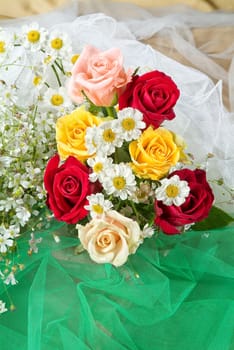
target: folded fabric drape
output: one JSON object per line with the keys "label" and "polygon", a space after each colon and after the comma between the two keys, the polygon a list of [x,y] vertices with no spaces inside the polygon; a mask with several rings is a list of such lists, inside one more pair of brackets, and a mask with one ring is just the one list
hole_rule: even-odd
{"label": "folded fabric drape", "polygon": [[[74,254],[78,239],[67,234],[66,227],[53,222],[49,230],[35,234],[43,238],[38,254],[28,255],[27,236],[19,242],[19,262],[25,264],[25,269],[18,275],[19,283],[8,290],[16,311],[3,314],[0,321],[0,338],[2,350],[26,349],[31,350],[60,350],[64,349],[99,350],[144,350],[148,349],[171,350],[183,349],[196,350],[229,350],[234,348],[234,301],[233,297],[234,279],[234,226],[218,230],[190,232],[184,235],[171,237],[161,234],[146,241],[135,255],[130,256],[128,263],[120,268],[116,268],[111,265],[99,265],[91,262],[87,253]],[[53,233],[60,237],[59,244],[53,240]],[[0,298],[5,296],[4,289],[0,285]]]}

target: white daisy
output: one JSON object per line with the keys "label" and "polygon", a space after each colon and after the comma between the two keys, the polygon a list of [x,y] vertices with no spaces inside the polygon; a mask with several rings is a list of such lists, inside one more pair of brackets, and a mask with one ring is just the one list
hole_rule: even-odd
{"label": "white daisy", "polygon": [[14,42],[13,35],[10,33],[3,30],[0,30],[0,63],[4,61],[5,59],[9,57],[9,53],[10,53],[14,46]]}
{"label": "white daisy", "polygon": [[94,141],[95,145],[96,143],[97,150],[97,154],[101,154],[105,156],[111,155],[115,152],[115,148],[117,147],[121,147],[123,143],[123,139],[121,134],[118,129],[118,124],[117,120],[112,120],[114,121],[109,121],[105,122],[98,126],[96,136],[95,134]]}
{"label": "white daisy", "polygon": [[144,129],[146,125],[143,121],[143,115],[139,110],[129,107],[118,112],[118,119],[121,129],[122,137],[127,141],[129,141],[137,139],[141,134],[141,129]]}
{"label": "white daisy", "polygon": [[107,193],[109,195],[113,194],[114,196],[119,197],[123,200],[125,200],[135,192],[136,188],[136,182],[135,177],[130,166],[127,164],[121,163],[119,164],[114,164],[105,171],[103,175],[102,184],[104,189]]}
{"label": "white daisy", "polygon": [[32,23],[28,25],[24,25],[22,28],[22,36],[21,40],[24,47],[34,52],[34,51],[38,51],[43,48],[47,37],[48,33],[45,28],[40,28],[38,23]]}
{"label": "white daisy", "polygon": [[50,55],[54,58],[60,57],[65,59],[69,56],[70,57],[72,51],[71,42],[71,41],[68,35],[58,30],[53,30],[50,34],[48,41],[48,51]]}
{"label": "white daisy", "polygon": [[96,156],[95,158],[89,158],[87,161],[88,165],[92,168],[93,172],[89,175],[89,180],[92,182],[99,180],[101,181],[103,174],[104,171],[110,167],[113,162],[112,158],[108,158],[100,156]]}
{"label": "white daisy", "polygon": [[72,103],[69,97],[68,97],[66,89],[64,87],[60,87],[57,89],[48,88],[44,95],[43,99],[42,104],[50,110],[52,109],[55,110],[60,111],[64,111],[68,108],[71,107]]}
{"label": "white daisy", "polygon": [[86,129],[85,138],[85,143],[87,151],[87,153],[91,155],[96,153],[97,149],[97,145],[95,140],[98,132],[98,127],[96,126],[92,126],[94,127],[89,127]]}
{"label": "white daisy", "polygon": [[179,206],[183,204],[188,196],[190,191],[190,189],[187,181],[181,180],[180,179],[178,175],[177,175],[172,176],[172,177],[168,179],[168,178],[161,180],[161,185],[155,191],[157,201],[158,200],[164,202],[162,203],[169,206],[172,205]]}
{"label": "white daisy", "polygon": [[67,76],[70,76],[71,74],[72,67],[73,67],[79,57],[79,54],[72,54],[69,56],[67,56],[65,60],[63,59],[62,63],[64,71],[65,71]]}
{"label": "white daisy", "polygon": [[98,216],[100,216],[113,207],[111,201],[105,199],[103,194],[101,193],[97,193],[89,196],[87,198],[89,202],[89,205],[85,206],[85,209],[90,211],[90,214],[92,218],[94,218]]}
{"label": "white daisy", "polygon": [[1,300],[0,301],[0,314],[1,314],[7,311],[7,309],[4,302]]}

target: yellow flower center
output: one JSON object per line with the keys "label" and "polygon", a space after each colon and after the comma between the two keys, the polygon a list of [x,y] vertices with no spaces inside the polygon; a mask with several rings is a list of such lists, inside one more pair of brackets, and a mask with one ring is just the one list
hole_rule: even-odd
{"label": "yellow flower center", "polygon": [[126,118],[122,121],[122,125],[123,129],[125,129],[127,131],[133,130],[135,127],[135,123],[134,119],[130,118]]}
{"label": "yellow flower center", "polygon": [[51,103],[56,106],[61,106],[59,105],[63,104],[64,100],[62,96],[58,94],[56,94],[52,96],[51,99]]}
{"label": "yellow flower center", "polygon": [[96,173],[100,173],[98,172],[102,171],[103,167],[103,164],[100,162],[99,162],[95,164],[93,168],[93,171]]}
{"label": "yellow flower center", "polygon": [[103,134],[103,138],[105,142],[113,142],[115,139],[115,133],[111,130],[113,129],[108,129],[104,130]]}
{"label": "yellow flower center", "polygon": [[113,183],[114,187],[118,190],[122,190],[125,186],[126,185],[126,181],[125,181],[124,177],[120,176],[116,176],[118,177],[113,178]]}
{"label": "yellow flower center", "polygon": [[38,42],[40,38],[40,32],[39,32],[36,30],[32,30],[27,33],[27,38],[29,42],[34,43]]}
{"label": "yellow flower center", "polygon": [[75,63],[79,57],[79,54],[76,54],[72,56],[71,61],[72,64],[76,64]]}
{"label": "yellow flower center", "polygon": [[33,84],[36,86],[39,85],[42,79],[41,76],[35,76],[33,80]]}
{"label": "yellow flower center", "polygon": [[62,48],[63,46],[63,40],[59,38],[56,38],[52,40],[51,43],[51,47],[54,49],[58,50]]}
{"label": "yellow flower center", "polygon": [[100,214],[104,213],[103,212],[103,207],[99,204],[94,204],[93,206],[92,204],[92,209],[95,213]]}
{"label": "yellow flower center", "polygon": [[5,51],[5,42],[4,41],[0,41],[0,53],[4,53]]}
{"label": "yellow flower center", "polygon": [[179,188],[175,185],[168,185],[166,188],[166,193],[169,198],[175,198],[179,193]]}
{"label": "yellow flower center", "polygon": [[4,240],[1,236],[0,239],[0,244],[4,242]]}

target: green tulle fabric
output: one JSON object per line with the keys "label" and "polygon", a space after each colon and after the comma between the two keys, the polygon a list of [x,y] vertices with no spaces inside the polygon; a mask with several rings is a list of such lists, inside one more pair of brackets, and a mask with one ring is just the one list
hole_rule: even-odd
{"label": "green tulle fabric", "polygon": [[[9,288],[7,292],[1,284],[0,299],[5,300],[8,293],[16,307],[15,311],[0,314],[0,350],[8,350],[137,350],[234,350],[234,226],[208,231],[191,231],[181,235],[167,236],[161,233],[145,241],[136,254],[129,257],[128,263],[118,269],[109,264],[101,265],[93,263],[86,252],[75,254],[75,249],[79,242],[66,231],[66,225],[54,222],[50,229],[36,234],[43,237],[38,254],[28,255],[28,236],[20,238],[17,258],[19,263],[25,264],[25,269],[17,274],[18,284]],[[60,242],[56,243],[53,237],[53,232],[60,236]]]}

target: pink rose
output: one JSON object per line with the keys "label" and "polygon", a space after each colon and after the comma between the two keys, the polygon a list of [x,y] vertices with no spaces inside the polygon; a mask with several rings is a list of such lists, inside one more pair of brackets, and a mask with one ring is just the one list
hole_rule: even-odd
{"label": "pink rose", "polygon": [[77,103],[82,103],[84,98],[83,91],[90,100],[97,106],[111,106],[115,102],[117,97],[123,92],[124,88],[131,79],[132,71],[125,72],[123,65],[123,57],[121,51],[117,48],[113,48],[103,52],[92,46],[86,46],[76,62],[72,70],[72,75],[68,85],[68,91],[72,100]]}

